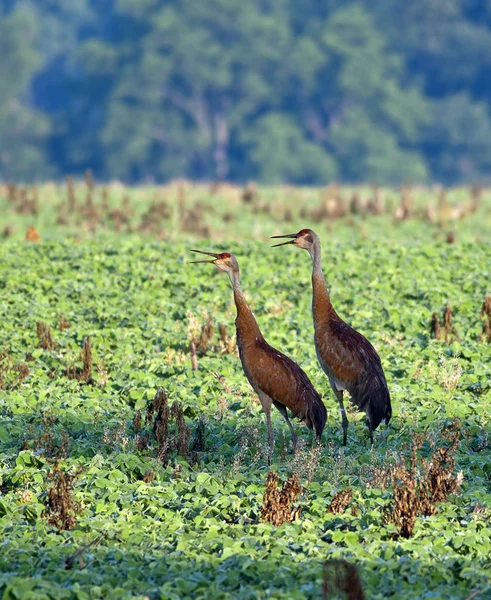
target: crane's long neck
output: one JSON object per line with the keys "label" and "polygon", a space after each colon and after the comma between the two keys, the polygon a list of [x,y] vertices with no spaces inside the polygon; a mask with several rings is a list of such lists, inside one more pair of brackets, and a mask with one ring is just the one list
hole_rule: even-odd
{"label": "crane's long neck", "polygon": [[232,283],[234,296],[237,312],[236,326],[237,332],[237,339],[239,344],[248,342],[249,341],[253,343],[257,340],[264,339],[258,325],[241,289],[239,272],[234,271],[233,273],[228,273]]}
{"label": "crane's long neck", "polygon": [[314,324],[315,328],[331,318],[336,315],[330,299],[330,296],[326,284],[321,264],[321,248],[319,239],[315,241],[309,252],[313,261],[312,278],[313,296],[312,305]]}

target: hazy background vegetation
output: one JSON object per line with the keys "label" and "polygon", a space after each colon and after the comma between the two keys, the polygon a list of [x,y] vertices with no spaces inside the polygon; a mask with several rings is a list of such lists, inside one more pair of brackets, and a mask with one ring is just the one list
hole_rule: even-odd
{"label": "hazy background vegetation", "polygon": [[162,181],[179,177],[202,180],[226,179],[240,182],[255,179],[265,183],[324,184],[330,181],[390,183],[435,181],[450,184],[486,179],[491,163],[491,3],[487,0],[373,0],[369,3],[329,0],[69,0],[0,0],[0,180],[30,180],[81,174],[90,167],[97,179],[121,179],[127,182]]}

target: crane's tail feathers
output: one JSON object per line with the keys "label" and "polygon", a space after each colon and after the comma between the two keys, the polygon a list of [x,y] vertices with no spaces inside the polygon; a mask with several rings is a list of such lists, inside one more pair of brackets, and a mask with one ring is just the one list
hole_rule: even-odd
{"label": "crane's tail feathers", "polygon": [[314,397],[307,405],[303,420],[309,429],[314,430],[318,439],[320,439],[326,423],[327,417],[327,411],[320,397]]}
{"label": "crane's tail feathers", "polygon": [[392,409],[390,401],[390,396],[385,416],[385,424],[388,425],[392,416]]}
{"label": "crane's tail feathers", "polygon": [[365,390],[365,399],[364,406],[360,407],[365,411],[368,419],[370,431],[374,431],[384,419],[387,426],[392,416],[392,411],[390,394],[385,381],[374,379],[370,387]]}

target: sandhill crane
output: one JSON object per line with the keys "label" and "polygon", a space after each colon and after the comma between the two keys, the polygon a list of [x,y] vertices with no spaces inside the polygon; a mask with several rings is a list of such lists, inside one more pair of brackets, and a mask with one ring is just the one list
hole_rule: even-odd
{"label": "sandhill crane", "polygon": [[314,339],[318,360],[328,379],[339,404],[341,414],[343,431],[343,445],[347,443],[348,420],[343,402],[343,391],[348,391],[354,404],[366,414],[371,444],[373,445],[373,432],[384,418],[387,425],[392,415],[390,396],[380,359],[375,349],[366,338],[343,321],[337,314],[332,305],[325,281],[321,265],[321,247],[319,237],[311,229],[302,229],[299,233],[272,237],[277,238],[292,238],[288,241],[278,244],[272,247],[292,244],[309,252],[313,263],[312,278],[313,294],[312,307],[314,326]]}
{"label": "sandhill crane", "polygon": [[269,345],[265,340],[241,290],[239,268],[236,258],[228,252],[218,254],[192,250],[213,257],[213,260],[191,261],[195,263],[211,263],[228,274],[232,284],[237,313],[235,323],[239,353],[245,375],[259,398],[266,415],[268,434],[268,466],[270,462],[274,440],[271,419],[271,407],[273,403],[286,421],[291,432],[294,451],[297,443],[297,435],[287,413],[288,408],[292,415],[305,423],[310,430],[314,429],[319,440],[326,422],[326,409],[319,395],[305,373],[295,362],[279,351]]}

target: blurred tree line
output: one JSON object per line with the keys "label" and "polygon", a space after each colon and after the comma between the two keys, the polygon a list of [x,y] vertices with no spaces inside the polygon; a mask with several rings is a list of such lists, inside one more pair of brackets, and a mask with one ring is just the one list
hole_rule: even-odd
{"label": "blurred tree line", "polygon": [[99,179],[117,178],[133,182],[174,178],[256,180],[268,183],[323,184],[331,180],[386,183],[436,181],[452,183],[486,178],[491,165],[491,1],[483,0],[373,0],[369,3],[345,0],[65,0],[0,0],[0,179],[40,179],[82,173],[89,167]]}

